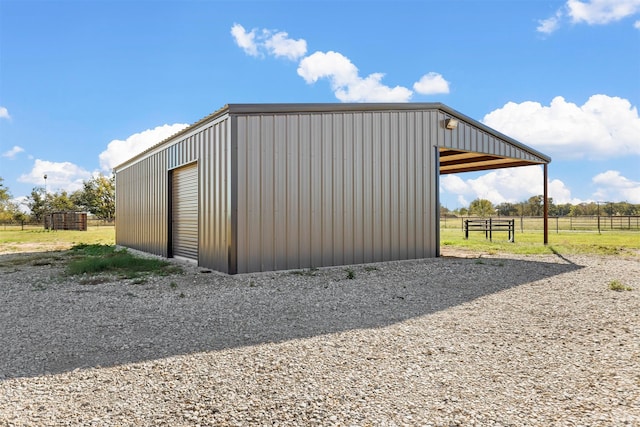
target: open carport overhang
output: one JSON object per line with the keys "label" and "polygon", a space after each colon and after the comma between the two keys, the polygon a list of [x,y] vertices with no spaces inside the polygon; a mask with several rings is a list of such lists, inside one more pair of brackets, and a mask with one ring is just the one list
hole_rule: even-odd
{"label": "open carport overhang", "polygon": [[548,164],[551,159],[536,152],[539,157],[539,161],[528,160],[506,157],[483,153],[464,151],[440,147],[439,152],[440,161],[439,166],[440,175],[467,172],[481,171],[522,166],[543,165],[543,241],[546,246],[548,243]]}
{"label": "open carport overhang", "polygon": [[482,153],[463,151],[445,148],[440,148],[440,174],[446,174],[468,172],[491,170],[501,168],[546,164],[546,162],[535,162],[527,160],[504,157]]}

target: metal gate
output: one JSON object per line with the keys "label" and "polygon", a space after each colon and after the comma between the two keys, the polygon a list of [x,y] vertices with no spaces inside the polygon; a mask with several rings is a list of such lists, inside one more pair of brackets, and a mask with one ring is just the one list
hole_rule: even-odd
{"label": "metal gate", "polygon": [[172,221],[171,225],[172,239],[172,250],[173,256],[182,257],[198,261],[198,168],[196,164],[173,170],[172,187]]}

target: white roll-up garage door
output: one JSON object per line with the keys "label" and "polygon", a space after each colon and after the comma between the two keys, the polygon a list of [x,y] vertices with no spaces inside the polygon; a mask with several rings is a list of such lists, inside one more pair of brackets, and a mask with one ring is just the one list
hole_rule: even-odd
{"label": "white roll-up garage door", "polygon": [[172,189],[172,245],[173,255],[198,261],[198,172],[197,163],[183,168],[177,169],[173,172]]}

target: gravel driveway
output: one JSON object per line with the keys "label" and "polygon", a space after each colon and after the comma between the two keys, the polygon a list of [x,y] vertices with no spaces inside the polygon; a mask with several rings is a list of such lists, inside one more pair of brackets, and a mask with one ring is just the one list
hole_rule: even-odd
{"label": "gravel driveway", "polygon": [[[467,426],[626,426],[640,425],[640,262],[638,257],[482,255],[478,257],[455,257],[351,266],[352,280],[346,267],[228,276],[186,265],[183,275],[153,278],[144,283],[117,281],[94,284],[61,276],[60,256],[55,253],[38,257],[26,254],[0,255],[0,426],[213,426],[222,425]],[[616,292],[607,287],[614,278],[635,290]]]}

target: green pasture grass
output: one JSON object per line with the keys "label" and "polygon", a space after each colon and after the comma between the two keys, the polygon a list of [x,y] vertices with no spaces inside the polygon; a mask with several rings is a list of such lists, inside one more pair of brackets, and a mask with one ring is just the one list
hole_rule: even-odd
{"label": "green pasture grass", "polygon": [[463,231],[459,229],[440,228],[441,245],[491,253],[502,252],[520,254],[587,254],[640,256],[640,232],[627,230],[622,231],[584,232],[561,231],[557,233],[548,233],[548,246],[543,244],[543,233],[539,231],[525,232],[515,232],[515,242],[508,242],[508,233],[503,231],[493,233],[493,242],[486,240],[484,232],[469,232],[469,239],[465,240]]}
{"label": "green pasture grass", "polygon": [[[441,228],[441,245],[491,253],[503,252],[521,254],[600,254],[609,255],[640,256],[640,232],[635,230],[593,231],[549,231],[549,245],[543,245],[543,235],[541,231],[516,232],[515,243],[507,242],[507,232],[494,232],[493,243],[486,240],[483,232],[471,232],[468,240],[464,240],[464,232],[459,228]],[[112,225],[111,226],[90,227],[87,231],[70,231],[64,230],[48,231],[41,228],[24,230],[16,229],[0,229],[0,253],[34,252],[67,250],[76,245],[115,245],[115,229]]]}
{"label": "green pasture grass", "polygon": [[115,226],[101,226],[99,227],[89,227],[87,231],[57,230],[53,231],[42,228],[29,228],[22,230],[18,227],[4,229],[0,227],[0,253],[31,252],[36,252],[46,250],[66,250],[77,244],[100,244],[111,245],[115,244]]}
{"label": "green pasture grass", "polygon": [[181,272],[179,267],[163,260],[152,258],[143,258],[137,257],[131,254],[125,249],[118,249],[114,246],[110,245],[92,244],[80,244],[72,247],[69,252],[70,258],[66,268],[67,275],[82,275],[80,274],[92,275],[104,273],[116,273],[120,278],[135,279],[141,279],[145,274],[167,275]]}

